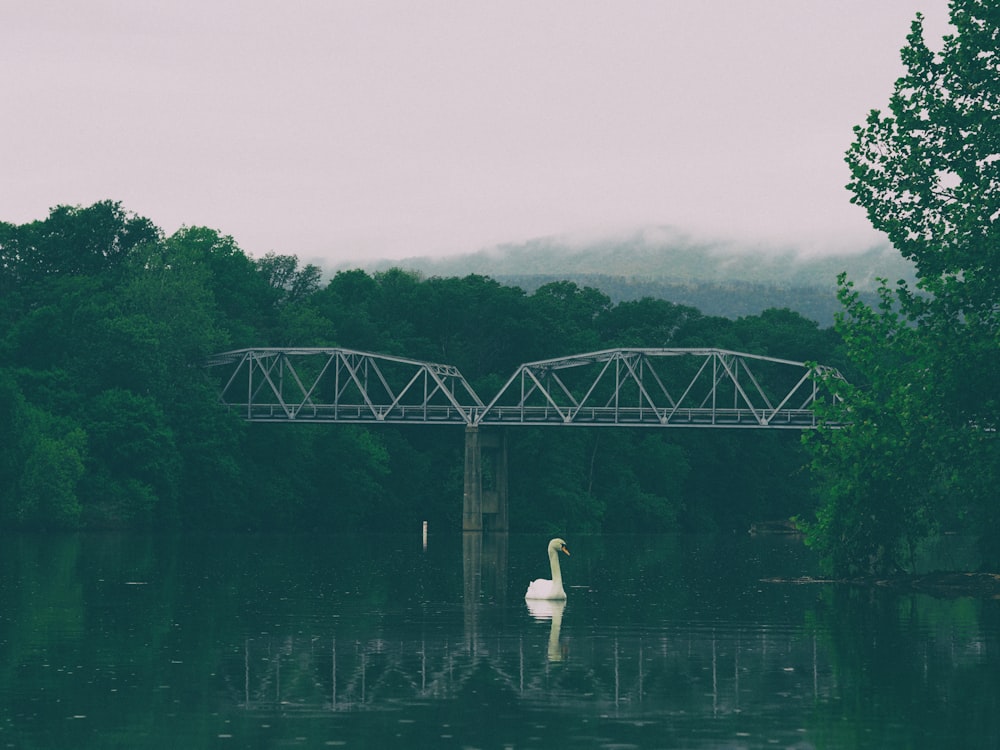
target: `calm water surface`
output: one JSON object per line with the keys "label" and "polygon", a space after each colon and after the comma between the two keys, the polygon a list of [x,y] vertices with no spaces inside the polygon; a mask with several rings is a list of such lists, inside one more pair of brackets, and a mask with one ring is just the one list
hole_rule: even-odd
{"label": "calm water surface", "polygon": [[0,747],[27,748],[579,748],[1000,748],[1000,603],[963,597],[949,600],[829,585],[764,582],[815,573],[814,559],[797,540],[779,537],[568,537],[572,557],[562,557],[567,603],[529,608],[522,597],[529,579],[547,575],[546,537],[431,534],[425,548],[419,529],[412,535],[138,537],[94,535],[0,537]]}

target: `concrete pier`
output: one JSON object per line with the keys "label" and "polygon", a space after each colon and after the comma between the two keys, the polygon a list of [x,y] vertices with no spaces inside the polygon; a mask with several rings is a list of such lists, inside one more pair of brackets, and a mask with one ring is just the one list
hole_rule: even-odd
{"label": "concrete pier", "polygon": [[478,426],[466,427],[463,511],[463,531],[508,531],[508,452],[506,434],[500,429],[482,430]]}

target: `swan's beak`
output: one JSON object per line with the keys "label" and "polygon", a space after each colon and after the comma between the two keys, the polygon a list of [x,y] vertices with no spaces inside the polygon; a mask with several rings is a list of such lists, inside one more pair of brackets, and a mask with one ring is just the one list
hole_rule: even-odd
{"label": "swan's beak", "polygon": [[566,546],[564,545],[562,545],[560,549],[563,552],[568,556],[570,556],[570,554]]}

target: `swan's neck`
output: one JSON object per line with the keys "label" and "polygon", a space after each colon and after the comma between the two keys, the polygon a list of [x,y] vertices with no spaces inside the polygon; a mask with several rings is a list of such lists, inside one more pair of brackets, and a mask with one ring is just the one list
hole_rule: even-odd
{"label": "swan's neck", "polygon": [[549,555],[552,579],[554,583],[562,584],[560,564],[558,557],[558,550],[554,547],[549,549]]}

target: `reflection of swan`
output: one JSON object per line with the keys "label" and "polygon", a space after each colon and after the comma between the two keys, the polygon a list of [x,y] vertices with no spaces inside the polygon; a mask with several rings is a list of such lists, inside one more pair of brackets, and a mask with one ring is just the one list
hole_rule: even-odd
{"label": "reflection of swan", "polygon": [[566,605],[566,600],[551,600],[527,599],[526,603],[530,613],[537,620],[551,620],[547,657],[550,662],[562,661],[564,655],[559,643],[562,615]]}
{"label": "reflection of swan", "polygon": [[540,621],[548,621],[546,620],[560,621],[566,605],[566,600],[549,600],[527,599],[526,603],[528,610],[533,618]]}
{"label": "reflection of swan", "polygon": [[558,537],[550,541],[548,545],[548,553],[552,576],[551,580],[545,579],[537,579],[531,582],[525,595],[525,599],[563,600],[567,598],[563,587],[558,555],[559,550],[568,555],[569,553],[565,542]]}

